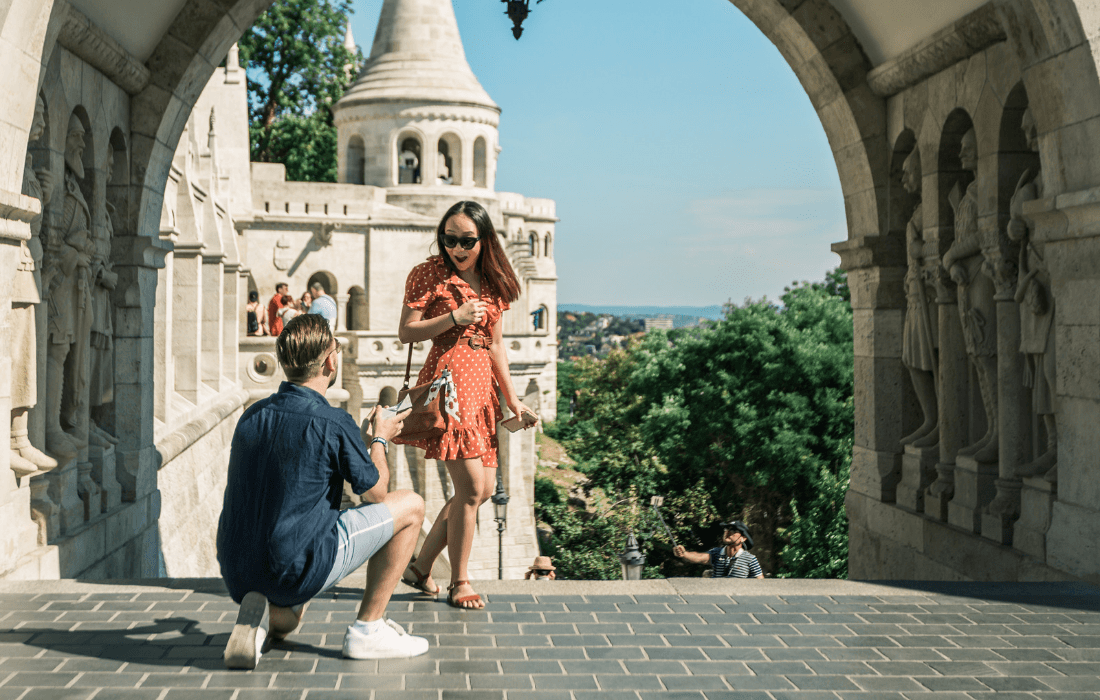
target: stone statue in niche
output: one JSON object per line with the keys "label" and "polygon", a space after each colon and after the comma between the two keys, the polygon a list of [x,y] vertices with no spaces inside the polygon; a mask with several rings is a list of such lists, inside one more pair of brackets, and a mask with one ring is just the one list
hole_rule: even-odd
{"label": "stone statue in niche", "polygon": [[931,447],[939,442],[937,387],[936,377],[937,367],[935,325],[923,268],[923,216],[919,200],[922,174],[919,148],[914,148],[902,165],[902,184],[906,191],[918,198],[913,214],[907,225],[906,236],[908,267],[905,279],[907,306],[903,329],[902,362],[908,369],[924,418],[923,423],[900,443],[904,445],[912,444],[918,447]]}
{"label": "stone statue in niche", "polygon": [[[1017,475],[1023,477],[1043,475],[1046,481],[1055,483],[1057,479],[1057,437],[1055,404],[1056,370],[1054,320],[1055,302],[1051,291],[1050,278],[1042,250],[1030,239],[1028,223],[1020,216],[1023,203],[1043,196],[1042,171],[1038,170],[1033,175],[1030,170],[1022,175],[1010,204],[1011,218],[1007,228],[1008,237],[1020,243],[1019,262],[1019,275],[1015,299],[1020,306],[1021,334],[1020,351],[1025,355],[1023,384],[1032,389],[1032,410],[1043,422],[1047,440],[1045,448],[1036,459],[1017,468]],[[1038,151],[1037,132],[1034,118],[1029,107],[1024,113],[1021,125],[1030,150]]]}
{"label": "stone statue in niche", "polygon": [[[41,301],[42,289],[41,271],[43,258],[43,249],[41,241],[42,214],[30,221],[30,239],[20,244],[20,258],[14,279],[10,322],[11,336],[11,408],[10,467],[20,477],[55,468],[58,462],[35,448],[29,441],[28,423],[29,409],[37,404],[37,348],[35,308]],[[21,193],[40,200],[44,213],[49,203],[53,187],[52,177],[48,171],[34,172],[32,157],[28,152],[26,159]],[[45,102],[39,97],[36,102],[34,116],[29,135],[30,142],[37,141],[45,131]]]}
{"label": "stone statue in niche", "polygon": [[[80,336],[90,305],[90,270],[95,248],[91,233],[91,213],[79,185],[85,174],[82,160],[85,147],[84,137],[85,131],[76,114],[70,117],[65,144],[65,171],[64,184],[65,202],[60,220],[52,228],[47,253],[48,349],[46,423],[46,447],[51,454],[68,458],[87,445],[79,420],[81,409],[87,406],[87,375],[84,368],[87,339]],[[63,429],[63,422],[71,428],[68,432]]]}
{"label": "stone statue in niche", "polygon": [[[89,404],[92,411],[113,401],[113,313],[110,295],[117,285],[118,275],[113,270],[110,258],[114,230],[112,216],[115,212],[114,207],[104,202],[107,209],[103,225],[95,227],[90,275],[94,283],[91,290],[90,335],[90,361]],[[118,443],[117,439],[90,420],[88,437],[91,444],[103,447]],[[105,172],[110,179],[114,171],[114,148],[108,146]]]}
{"label": "stone statue in niche", "polygon": [[[952,193],[955,215],[954,242],[943,258],[943,266],[957,286],[957,296],[966,352],[976,372],[987,425],[986,433],[975,443],[959,450],[958,455],[972,456],[976,461],[986,463],[996,462],[998,457],[997,338],[993,282],[984,270],[983,242],[978,224],[978,209],[975,182],[971,182],[960,200],[956,192]],[[971,129],[964,134],[960,147],[960,158],[963,169],[973,173],[977,166],[976,133]]]}

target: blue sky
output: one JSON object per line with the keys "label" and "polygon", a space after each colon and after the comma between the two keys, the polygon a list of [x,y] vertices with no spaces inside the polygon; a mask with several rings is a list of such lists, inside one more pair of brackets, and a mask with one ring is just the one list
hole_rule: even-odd
{"label": "blue sky", "polygon": [[[820,279],[840,262],[828,245],[846,237],[842,196],[835,166],[823,129],[797,79],[773,45],[727,0],[548,0],[533,6],[520,41],[513,40],[503,3],[496,0],[453,1],[469,64],[489,94],[502,108],[497,190],[556,199],[559,219],[555,243],[559,304],[706,305],[766,296],[774,300],[793,279]],[[352,27],[357,43],[368,53],[383,0],[356,0]]]}

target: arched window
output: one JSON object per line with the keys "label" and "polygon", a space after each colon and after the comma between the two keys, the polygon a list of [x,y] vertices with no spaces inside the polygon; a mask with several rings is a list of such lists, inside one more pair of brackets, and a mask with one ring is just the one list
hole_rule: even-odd
{"label": "arched window", "polygon": [[484,137],[479,137],[475,140],[473,152],[473,169],[474,187],[487,188],[487,146]]}
{"label": "arched window", "polygon": [[364,168],[365,166],[365,148],[363,140],[359,135],[353,135],[349,140],[346,152],[345,175],[345,181],[349,184],[365,184]]}
{"label": "arched window", "polygon": [[538,244],[539,240],[537,234],[534,232],[530,232],[528,240],[529,244],[529,254],[533,257],[538,257],[538,252],[539,246]]}
{"label": "arched window", "polygon": [[419,184],[421,180],[421,143],[416,137],[407,137],[400,141],[398,153],[398,184]]}
{"label": "arched window", "polygon": [[544,240],[544,257],[551,257],[552,252],[551,243],[551,234],[547,233]]}
{"label": "arched window", "polygon": [[456,135],[448,133],[442,136],[438,142],[437,151],[436,184],[451,184],[458,185],[462,184],[462,143]]}
{"label": "arched window", "polygon": [[538,309],[531,313],[532,318],[533,330],[544,332],[548,329],[548,317],[549,313],[548,309],[545,305],[541,305]]}

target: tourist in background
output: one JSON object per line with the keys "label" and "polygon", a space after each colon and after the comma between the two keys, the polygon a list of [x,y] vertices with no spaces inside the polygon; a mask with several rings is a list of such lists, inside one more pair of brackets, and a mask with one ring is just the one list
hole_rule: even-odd
{"label": "tourist in background", "polygon": [[279,311],[285,304],[284,299],[288,293],[289,287],[287,283],[283,282],[277,284],[275,288],[276,292],[268,303],[268,311],[267,315],[270,327],[270,334],[277,337],[282,331],[284,324],[279,315]]}
{"label": "tourist in background", "polygon": [[254,290],[249,292],[248,301],[246,305],[247,319],[247,334],[250,336],[262,336],[267,335],[267,316],[266,311],[263,306],[259,301],[258,292]]}
{"label": "tourist in background", "polygon": [[496,424],[503,418],[498,399],[499,389],[514,416],[531,418],[527,427],[538,423],[536,415],[519,401],[510,374],[507,352],[502,341],[501,314],[519,297],[520,287],[486,210],[478,203],[467,201],[454,204],[438,224],[436,242],[441,253],[416,266],[408,275],[398,334],[403,344],[432,340],[432,346],[416,384],[426,383],[437,377],[444,366],[451,370],[457,390],[461,423],[438,438],[405,443],[426,449],[426,458],[443,460],[454,485],[454,494],[437,515],[416,561],[409,566],[403,581],[431,595],[439,591],[431,577],[432,566],[445,545],[448,549],[452,571],[448,599],[452,606],[468,609],[484,608],[484,603],[469,584],[468,568],[478,508],[493,492],[497,462]]}
{"label": "tourist in background", "polygon": [[711,564],[713,578],[764,578],[762,570],[755,556],[747,552],[755,545],[743,521],[734,521],[722,524],[723,530],[722,544],[706,552],[689,552],[681,545],[676,545],[673,549],[674,556],[695,564]]}
{"label": "tourist in background", "polygon": [[317,314],[325,318],[328,322],[331,330],[335,332],[337,320],[337,305],[334,299],[327,294],[323,286],[320,282],[314,282],[310,287],[309,292],[312,298],[308,313]]}
{"label": "tourist in background", "polygon": [[298,302],[294,298],[289,295],[285,295],[282,299],[283,306],[279,310],[278,314],[284,328],[289,321],[302,313]]}
{"label": "tourist in background", "polygon": [[299,308],[302,313],[309,313],[313,298],[311,292],[307,289],[302,295],[299,301]]}
{"label": "tourist in background", "polygon": [[556,577],[556,567],[552,566],[552,561],[550,557],[541,555],[536,557],[532,565],[526,573],[524,577],[525,580],[554,580]]}

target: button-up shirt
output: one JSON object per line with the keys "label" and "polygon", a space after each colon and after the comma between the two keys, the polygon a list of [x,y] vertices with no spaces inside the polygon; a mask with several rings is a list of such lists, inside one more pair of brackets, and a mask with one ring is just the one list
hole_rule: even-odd
{"label": "button-up shirt", "polygon": [[338,542],[336,527],[345,481],[359,494],[371,489],[380,477],[369,456],[358,426],[347,412],[330,406],[321,393],[284,381],[277,393],[247,408],[239,421],[232,440],[227,483],[217,537],[217,554],[223,577],[232,598],[238,602],[250,591],[262,592],[274,605],[286,607],[306,602],[320,591],[334,564]]}

